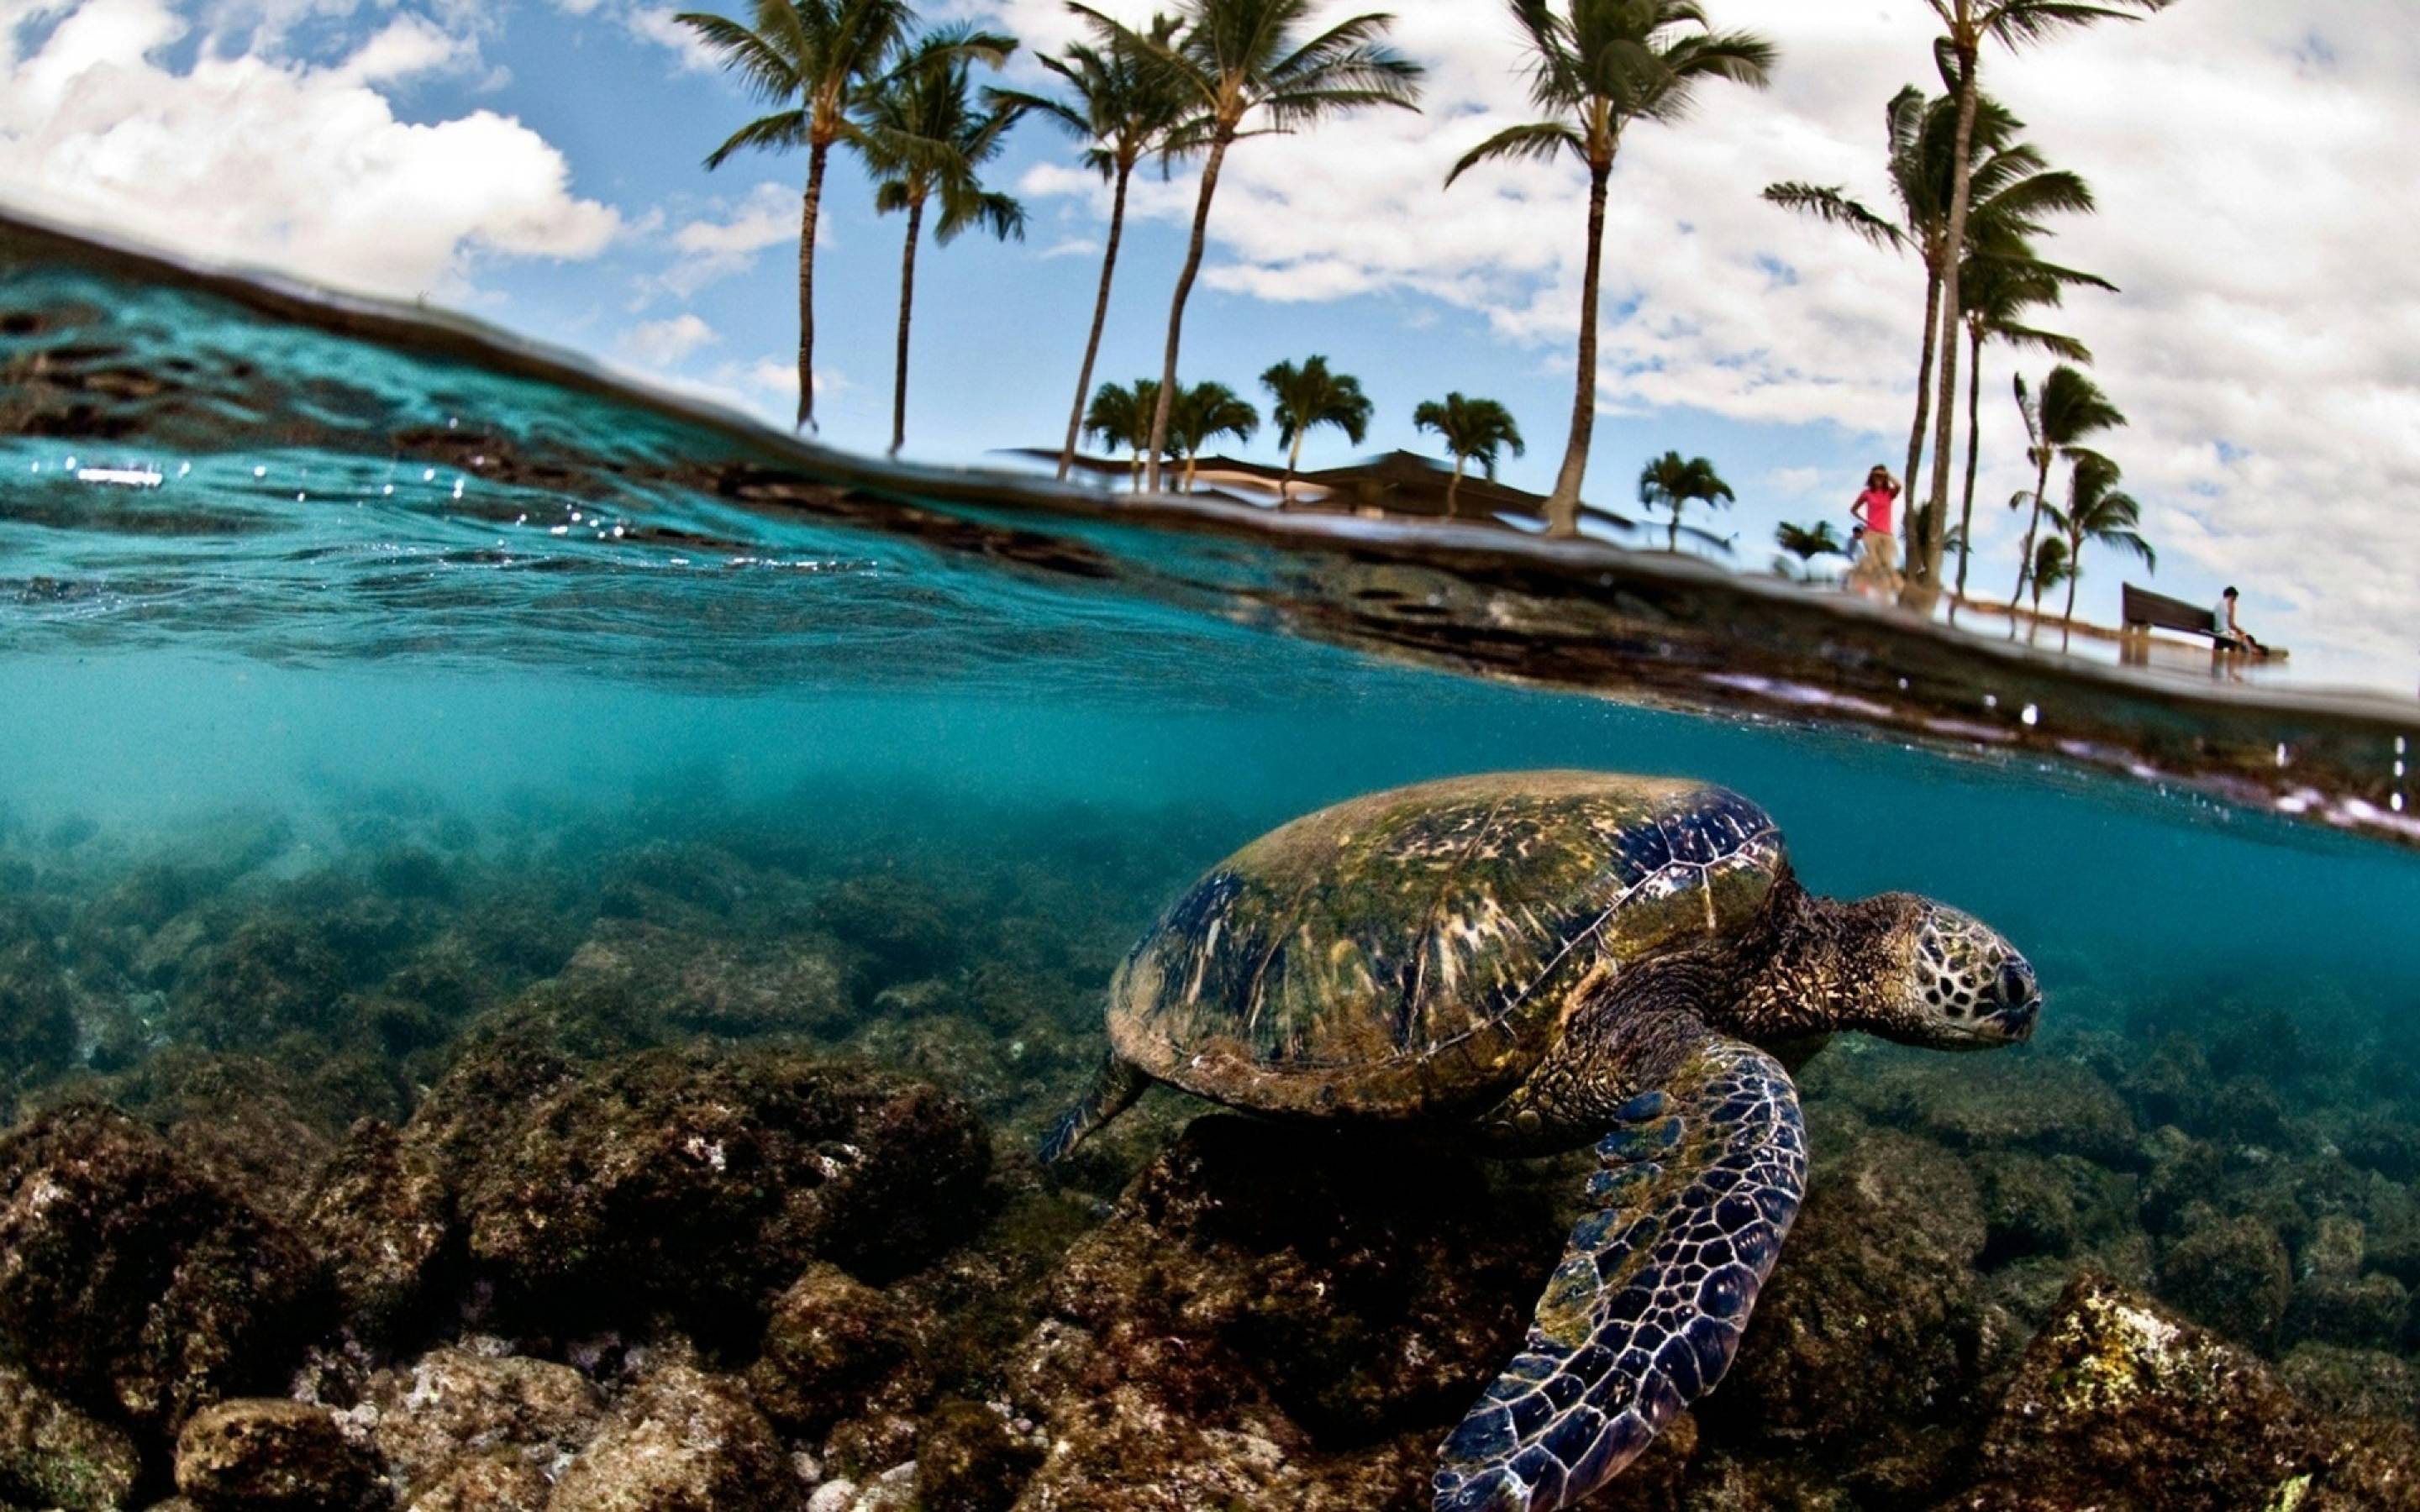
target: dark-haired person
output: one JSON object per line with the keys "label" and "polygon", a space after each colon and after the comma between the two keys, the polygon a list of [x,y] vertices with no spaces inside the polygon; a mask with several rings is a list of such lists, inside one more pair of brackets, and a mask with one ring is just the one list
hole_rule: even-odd
{"label": "dark-haired person", "polygon": [[2218,648],[2264,656],[2268,651],[2250,633],[2242,628],[2237,619],[2236,612],[2240,595],[2237,588],[2231,585],[2226,588],[2213,611]]}
{"label": "dark-haired person", "polygon": [[1851,516],[1862,529],[1863,549],[1851,575],[1852,585],[1861,589],[1871,588],[1884,597],[1896,597],[1900,585],[1896,536],[1894,532],[1894,507],[1902,488],[1885,466],[1879,465],[1870,470],[1865,486],[1851,508]]}

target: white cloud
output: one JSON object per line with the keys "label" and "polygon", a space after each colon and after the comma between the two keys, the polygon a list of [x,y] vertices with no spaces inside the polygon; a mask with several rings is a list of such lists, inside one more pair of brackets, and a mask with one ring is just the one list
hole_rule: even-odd
{"label": "white cloud", "polygon": [[464,295],[472,264],[484,254],[580,259],[602,251],[619,226],[615,210],[570,193],[568,165],[560,152],[519,121],[484,110],[428,125],[399,121],[380,86],[471,61],[473,46],[421,18],[398,17],[334,66],[315,67],[256,52],[225,56],[205,49],[182,73],[157,61],[190,27],[160,0],[85,0],[26,55],[16,51],[23,4],[0,9],[0,192],[49,211],[89,219],[206,257],[267,263],[331,283],[388,293]]}
{"label": "white cloud", "polygon": [[[679,257],[652,282],[677,296],[686,297],[711,283],[747,270],[764,250],[786,241],[795,246],[799,235],[800,208],[797,191],[770,181],[756,184],[736,207],[726,207],[726,219],[698,218],[677,226],[670,239]],[[831,244],[819,221],[817,241],[819,248]]]}
{"label": "white cloud", "polygon": [[[2395,255],[2420,216],[2402,146],[2420,132],[2420,40],[2381,0],[2195,0],[2149,22],[2069,36],[2034,54],[1988,58],[1988,85],[2016,109],[2054,162],[2093,180],[2103,213],[2068,222],[2056,255],[2119,282],[2122,297],[2081,295],[2052,319],[2096,347],[2099,376],[2135,423],[2114,443],[2167,559],[2240,578],[2264,603],[2293,609],[2295,644],[2332,653],[2331,667],[2390,665],[2408,687],[2410,592],[2420,567],[2420,262]],[[1711,86],[1693,119],[1633,132],[1615,175],[1606,241],[1601,404],[1617,414],[1688,409],[1754,424],[1837,426],[1900,455],[1909,424],[1922,279],[1916,266],[1761,203],[1756,191],[1776,178],[1838,182],[1880,200],[1881,102],[1903,82],[1934,84],[1925,0],[1808,7],[1804,0],[1714,0],[1714,22],[1771,35],[1785,54],[1774,91]],[[1373,111],[1295,136],[1247,141],[1229,159],[1213,221],[1208,285],[1280,302],[1401,290],[1483,313],[1499,340],[1553,353],[1568,348],[1577,311],[1586,188],[1574,163],[1489,165],[1443,192],[1450,164],[1491,131],[1531,116],[1510,23],[1500,7],[1464,0],[1395,0],[1397,45],[1431,66],[1425,115]],[[2005,500],[2028,485],[2004,353],[1992,355],[1984,381],[1985,469],[1977,493],[1978,583],[1997,585],[2014,534]],[[1071,34],[1060,0],[958,0],[1047,49]],[[1132,214],[1174,226],[1191,213],[1193,180],[1135,182]],[[1025,194],[1099,206],[1098,182],[1070,163],[1029,171]],[[2086,583],[2106,594],[2119,563],[2095,555]],[[1108,7],[1139,21],[1149,0]]]}
{"label": "white cloud", "polygon": [[1069,237],[1060,240],[1039,254],[1040,260],[1052,260],[1070,257],[1085,257],[1098,255],[1103,251],[1103,243],[1097,239],[1086,237]]}
{"label": "white cloud", "polygon": [[[693,29],[677,22],[675,7],[630,7],[624,12],[625,23],[635,36],[674,51],[684,71],[704,72],[717,71],[723,66],[721,58],[709,49]],[[587,0],[586,5],[574,8],[582,12],[596,8],[602,0]]]}
{"label": "white cloud", "polygon": [[719,339],[711,325],[693,313],[685,313],[664,319],[640,323],[623,333],[620,344],[623,349],[639,362],[654,367],[675,366],[700,347]]}

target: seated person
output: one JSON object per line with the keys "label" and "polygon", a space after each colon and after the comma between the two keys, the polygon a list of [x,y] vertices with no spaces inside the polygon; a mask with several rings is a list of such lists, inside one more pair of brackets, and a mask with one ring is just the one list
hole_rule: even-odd
{"label": "seated person", "polygon": [[2223,650],[2244,651],[2265,656],[2268,650],[2242,626],[2235,616],[2240,594],[2237,588],[2229,585],[2213,611],[2218,647]]}

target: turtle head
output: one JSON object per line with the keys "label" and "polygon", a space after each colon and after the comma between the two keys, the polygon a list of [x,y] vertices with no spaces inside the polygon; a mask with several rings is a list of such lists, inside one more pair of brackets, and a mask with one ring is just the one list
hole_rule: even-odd
{"label": "turtle head", "polygon": [[2042,1001],[2037,978],[2027,959],[1998,933],[1968,914],[1927,899],[1901,894],[1869,901],[1899,917],[1878,954],[1863,1026],[1900,1042],[1944,1049],[1985,1049],[2027,1041],[2035,1028]]}

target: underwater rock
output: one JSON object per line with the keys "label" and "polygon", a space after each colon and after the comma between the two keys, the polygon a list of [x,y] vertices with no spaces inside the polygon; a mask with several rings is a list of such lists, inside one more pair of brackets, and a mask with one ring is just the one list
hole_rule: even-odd
{"label": "underwater rock", "polygon": [[721,1512],[725,1509],[775,1512],[803,1507],[804,1488],[774,1432],[737,1382],[675,1363],[641,1379],[612,1409],[591,1440],[564,1471],[549,1502],[550,1512]]}
{"label": "underwater rock", "polygon": [[1959,1150],[2024,1151],[2074,1156],[2115,1170],[2139,1165],[2138,1132],[2123,1101],[2085,1065],[2035,1054],[1976,1058],[1869,1051],[1828,1070],[1818,1085],[1841,1096],[1874,1120],[1918,1132]]}
{"label": "underwater rock", "polygon": [[990,1164],[987,1134],[966,1105],[930,1087],[861,1069],[768,1052],[647,1051],[579,1071],[540,1052],[499,1044],[469,1054],[406,1130],[407,1141],[431,1150],[450,1175],[473,1264],[498,1282],[507,1303],[535,1318],[590,1324],[669,1306],[711,1330],[753,1329],[772,1291],[819,1257],[877,1279],[927,1260],[971,1226]]}
{"label": "underwater rock", "polygon": [[348,1435],[328,1409],[284,1399],[255,1398],[225,1401],[201,1410],[184,1426],[177,1443],[175,1473],[178,1491],[203,1512],[361,1512],[389,1504],[375,1453]]}
{"label": "underwater rock", "polygon": [[2312,1274],[2295,1283],[2287,1309],[2283,1336],[2287,1341],[2314,1340],[2354,1348],[2393,1348],[2402,1337],[2411,1309],[2410,1292],[2395,1277],[2374,1272],[2355,1277]]}
{"label": "underwater rock", "polygon": [[381,1337],[412,1315],[454,1230],[451,1196],[433,1154],[419,1144],[409,1144],[391,1124],[366,1118],[357,1122],[310,1190],[303,1207],[302,1227],[327,1265],[342,1313],[349,1326],[370,1337]]}
{"label": "underwater rock", "polygon": [[2205,1211],[2185,1236],[2165,1248],[2158,1271],[2160,1297],[2197,1322],[2264,1349],[2276,1338],[2294,1283],[2288,1251],[2273,1228],[2249,1214],[2223,1219]]}
{"label": "underwater rock", "polygon": [[1990,1152],[1979,1153],[1971,1164],[1979,1187],[1987,1227],[1985,1262],[1995,1266],[2009,1259],[2036,1254],[2065,1255],[2077,1242],[2080,1222],[2070,1176],[2050,1160],[2019,1152]]}
{"label": "underwater rock", "polygon": [[2375,1429],[2321,1418],[2304,1410],[2256,1356],[2165,1312],[2156,1304],[2087,1273],[2071,1284],[2052,1321],[2031,1343],[1983,1438],[1980,1484],[1951,1504],[1977,1512],[2063,1512],[2086,1506],[2202,1509],[2412,1506],[2420,1445],[2406,1430]]}
{"label": "underwater rock", "polygon": [[1043,1457],[1044,1447],[1035,1433],[1016,1434],[1001,1411],[958,1398],[939,1403],[923,1419],[917,1443],[915,1489],[919,1512],[1008,1512]]}
{"label": "underwater rock", "polygon": [[407,1506],[496,1506],[527,1494],[535,1480],[536,1504],[543,1504],[552,1477],[590,1441],[604,1412],[603,1400],[589,1380],[568,1365],[462,1347],[433,1349],[407,1366],[380,1372],[369,1381],[363,1398],[375,1413],[370,1431]]}
{"label": "underwater rock", "polygon": [[2420,1370],[2404,1357],[2378,1350],[2347,1348],[2307,1340],[2293,1347],[2278,1365],[2278,1375],[2304,1406],[2317,1413],[2334,1417],[2367,1417],[2406,1424],[2420,1417]]}
{"label": "underwater rock", "polygon": [[128,1504],[143,1471],[138,1447],[124,1432],[89,1417],[14,1369],[0,1365],[0,1504],[18,1503],[71,1512],[112,1512]]}
{"label": "underwater rock", "polygon": [[213,1050],[260,1049],[290,1031],[322,1031],[330,1026],[345,984],[343,961],[321,931],[292,918],[271,915],[246,919],[229,937],[211,948],[198,973],[183,973],[173,998],[176,1022],[182,1036]]}
{"label": "underwater rock", "polygon": [[0,1083],[15,1076],[34,1080],[52,1075],[75,1061],[77,1026],[72,997],[48,939],[36,931],[30,920],[13,913],[0,913]]}
{"label": "underwater rock", "polygon": [[746,1374],[752,1395],[766,1414],[788,1432],[817,1434],[843,1417],[864,1410],[876,1395],[876,1389],[907,1358],[912,1344],[908,1324],[884,1293],[857,1281],[834,1265],[814,1264],[773,1304],[759,1355]]}
{"label": "underwater rock", "polygon": [[[1007,1371],[1011,1404],[1045,1430],[1050,1450],[1016,1505],[1021,1512],[1248,1506],[1307,1508],[1423,1507],[1438,1443],[1518,1342],[1538,1292],[1559,1253],[1565,1217],[1547,1192],[1577,1187],[1567,1165],[1492,1169],[1450,1150],[1215,1116],[1197,1119],[1133,1180],[1107,1222],[1071,1245],[1050,1287],[1050,1312],[1019,1347]],[[1642,1485],[1678,1471],[1685,1432],[1632,1473]]]}
{"label": "underwater rock", "polygon": [[1836,1137],[1820,1133],[1808,1196],[1722,1385],[1695,1408],[1709,1440],[1819,1460],[1900,1504],[1943,1488],[1955,1468],[1956,1437],[1945,1431],[1967,1415],[1976,1390],[1999,1360],[2012,1356],[2022,1340],[1993,1315],[1977,1268],[1990,1232],[1982,1196],[1965,1163],[1936,1144],[1892,1131],[1876,1129],[1840,1149]]}
{"label": "underwater rock", "polygon": [[876,984],[886,985],[938,976],[960,964],[969,931],[966,907],[953,904],[920,877],[899,872],[875,872],[846,878],[825,888],[814,904],[815,920],[862,961]]}
{"label": "underwater rock", "polygon": [[318,1271],[309,1251],[286,1225],[185,1164],[162,1138],[120,1113],[79,1104],[46,1114],[0,1137],[0,1344],[41,1381],[76,1401],[174,1429],[199,1405],[278,1381],[323,1316]]}

